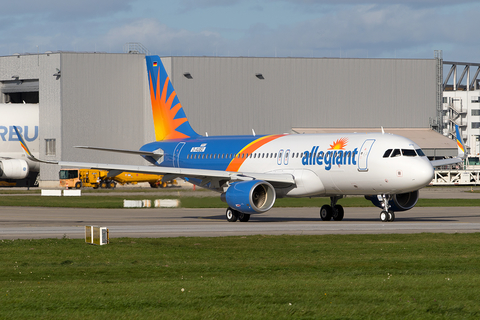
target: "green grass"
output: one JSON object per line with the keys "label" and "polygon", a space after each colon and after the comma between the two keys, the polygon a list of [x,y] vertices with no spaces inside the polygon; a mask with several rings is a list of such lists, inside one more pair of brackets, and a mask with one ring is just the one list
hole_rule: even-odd
{"label": "green grass", "polygon": [[480,252],[477,248],[480,238],[480,234],[411,234],[403,235],[252,236],[242,237],[137,239],[125,238],[112,239],[110,244],[105,246],[90,246],[81,240],[59,239],[0,241],[0,319],[133,319],[330,319],[478,319],[480,315],[480,275],[478,271]]}
{"label": "green grass", "polygon": [[[180,199],[182,208],[223,208],[227,205],[220,200],[220,196],[212,197],[196,197],[188,196],[180,197],[173,195],[138,195],[133,194],[126,196],[91,196],[85,195],[81,197],[50,197],[33,195],[31,196],[0,196],[0,206],[25,206],[48,207],[68,207],[91,208],[123,208],[123,199],[134,200],[141,200],[148,199],[152,201],[152,206],[155,199]],[[462,206],[480,206],[480,199],[419,199],[416,207],[438,207],[453,206],[457,207]],[[284,198],[276,200],[275,207],[320,207],[324,204],[330,204],[329,198]],[[373,207],[373,204],[362,197],[348,197],[337,202],[345,207]]]}

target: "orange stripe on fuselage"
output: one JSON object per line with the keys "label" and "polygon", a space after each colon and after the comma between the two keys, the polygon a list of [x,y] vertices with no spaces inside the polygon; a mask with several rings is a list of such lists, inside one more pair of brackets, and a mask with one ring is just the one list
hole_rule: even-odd
{"label": "orange stripe on fuselage", "polygon": [[[285,135],[286,134],[281,134],[283,135],[273,135],[265,136],[253,141],[247,145],[240,151],[236,154],[245,154],[245,156],[252,154],[253,152],[262,146],[269,142]],[[226,170],[226,171],[230,171],[237,172],[247,158],[247,157],[244,158],[236,156],[230,163]]]}

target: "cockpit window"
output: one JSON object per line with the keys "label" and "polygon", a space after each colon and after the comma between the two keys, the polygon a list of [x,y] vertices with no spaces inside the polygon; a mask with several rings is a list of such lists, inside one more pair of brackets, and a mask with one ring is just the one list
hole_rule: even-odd
{"label": "cockpit window", "polygon": [[392,149],[387,149],[389,150],[386,150],[383,156],[383,158],[388,158],[390,155],[392,151]]}
{"label": "cockpit window", "polygon": [[391,157],[396,157],[401,156],[401,153],[399,149],[394,149],[391,155]]}
{"label": "cockpit window", "polygon": [[417,155],[415,151],[416,150],[410,149],[402,149],[402,152],[403,156],[414,157]]}
{"label": "cockpit window", "polygon": [[424,151],[423,153],[422,149],[416,149],[416,151],[419,157],[420,156],[421,157],[425,156]]}

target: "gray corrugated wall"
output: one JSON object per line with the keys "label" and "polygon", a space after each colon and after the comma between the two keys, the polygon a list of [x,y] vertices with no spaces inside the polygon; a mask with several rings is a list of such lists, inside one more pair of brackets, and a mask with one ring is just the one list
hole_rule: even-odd
{"label": "gray corrugated wall", "polygon": [[[293,127],[429,127],[429,117],[435,117],[435,60],[353,59],[258,58],[172,57],[172,80],[180,100],[194,129],[203,134],[207,131],[209,135],[220,134],[250,134],[252,127],[258,133],[277,133],[288,132]],[[193,79],[189,80],[182,75],[186,72],[192,73]],[[261,73],[265,79],[261,81],[255,77],[255,73]]]}
{"label": "gray corrugated wall", "polygon": [[144,55],[123,54],[73,53],[62,53],[62,60],[62,151],[62,159],[68,161],[86,161],[116,163],[145,164],[144,160],[138,156],[111,153],[78,149],[72,147],[80,145],[138,150],[148,138],[146,132],[152,133],[154,129],[148,130],[153,124],[144,122],[151,120],[151,109],[148,97],[145,62]]}
{"label": "gray corrugated wall", "polygon": [[[186,113],[194,129],[201,134],[250,134],[252,127],[258,134],[289,132],[292,127],[429,127],[429,117],[435,117],[435,60],[351,59],[261,58],[167,57],[162,58]],[[144,55],[87,53],[54,53],[50,54],[0,57],[0,80],[11,80],[12,75],[19,75],[21,79],[39,79],[40,99],[40,156],[45,157],[45,139],[57,138],[57,160],[144,164],[143,160],[134,156],[74,149],[73,145],[86,145],[136,149],[154,137]],[[41,165],[42,180],[53,180],[58,178],[58,166]],[[60,80],[53,76],[57,68],[61,69]],[[182,75],[189,71],[194,78],[190,81]],[[254,76],[261,72],[266,79],[260,80]]]}

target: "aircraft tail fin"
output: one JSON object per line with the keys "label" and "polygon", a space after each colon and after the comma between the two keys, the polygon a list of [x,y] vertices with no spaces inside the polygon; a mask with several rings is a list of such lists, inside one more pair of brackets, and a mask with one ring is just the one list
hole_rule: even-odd
{"label": "aircraft tail fin", "polygon": [[159,56],[146,56],[146,60],[151,99],[156,141],[189,138],[199,136],[191,127],[167,73]]}
{"label": "aircraft tail fin", "polygon": [[458,158],[465,158],[467,154],[466,151],[463,141],[462,136],[461,138],[460,131],[458,125],[455,125],[456,135],[456,139],[458,150]]}

